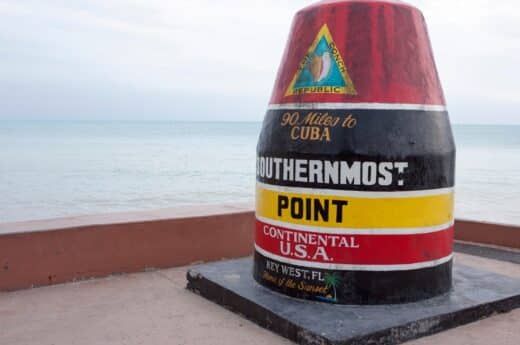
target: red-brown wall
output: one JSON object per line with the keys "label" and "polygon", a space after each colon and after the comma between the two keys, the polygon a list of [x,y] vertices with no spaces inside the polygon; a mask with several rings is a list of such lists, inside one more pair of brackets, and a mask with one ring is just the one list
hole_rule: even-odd
{"label": "red-brown wall", "polygon": [[180,266],[200,261],[210,261],[250,255],[252,251],[253,231],[253,211],[244,208],[223,206],[221,207],[202,207],[186,209],[157,211],[111,215],[78,217],[36,222],[25,222],[0,225],[0,291],[28,288],[34,286],[41,286],[119,273],[135,272],[151,268],[162,268]]}
{"label": "red-brown wall", "polygon": [[466,220],[457,220],[455,224],[455,239],[461,241],[473,242],[483,244],[500,246],[520,249],[520,226],[499,224]]}

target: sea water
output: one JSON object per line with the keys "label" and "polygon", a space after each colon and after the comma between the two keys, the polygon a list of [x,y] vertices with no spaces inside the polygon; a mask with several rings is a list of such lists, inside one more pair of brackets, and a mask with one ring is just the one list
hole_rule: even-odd
{"label": "sea water", "polygon": [[[214,204],[225,202],[253,202],[255,178],[255,151],[261,123],[248,122],[161,122],[98,121],[94,122],[71,121],[0,121],[0,222],[17,221],[77,215],[162,208],[183,205]],[[520,224],[520,126],[455,125],[453,128],[457,147],[456,216],[462,218],[516,224]]]}

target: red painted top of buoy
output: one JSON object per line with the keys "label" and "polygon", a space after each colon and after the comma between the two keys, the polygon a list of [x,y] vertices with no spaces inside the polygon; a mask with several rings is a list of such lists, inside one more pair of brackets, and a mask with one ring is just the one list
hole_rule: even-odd
{"label": "red painted top of buoy", "polygon": [[[271,98],[270,104],[330,102],[371,103],[392,103],[444,105],[445,101],[438,76],[423,15],[417,8],[400,1],[374,1],[360,0],[350,1],[326,0],[306,7],[296,14]],[[312,86],[326,85],[327,80],[323,78],[323,66],[330,67],[330,57],[311,52],[313,44],[319,40],[318,34],[325,32],[325,24],[331,37],[327,41],[335,46],[343,63],[337,62],[338,67],[344,64],[346,71],[344,77],[347,87],[335,93],[329,89],[313,89]],[[309,70],[306,76],[298,76],[305,67]],[[310,87],[306,90],[302,85]]]}

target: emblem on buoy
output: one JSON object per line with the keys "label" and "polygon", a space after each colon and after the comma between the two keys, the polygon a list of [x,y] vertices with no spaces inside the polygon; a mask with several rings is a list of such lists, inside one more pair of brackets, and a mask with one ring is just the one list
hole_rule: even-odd
{"label": "emblem on buoy", "polygon": [[356,95],[356,91],[353,83],[348,73],[346,66],[326,24],[324,24],[317,35],[299,66],[290,85],[284,96],[288,96],[302,94],[322,93],[343,94]]}

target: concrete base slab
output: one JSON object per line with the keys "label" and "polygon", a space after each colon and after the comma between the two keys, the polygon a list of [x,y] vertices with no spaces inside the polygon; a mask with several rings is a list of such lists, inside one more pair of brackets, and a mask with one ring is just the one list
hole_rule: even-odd
{"label": "concrete base slab", "polygon": [[419,302],[395,305],[360,306],[356,305],[335,305],[296,299],[279,294],[257,284],[252,277],[252,258],[247,258],[201,265],[191,269],[187,272],[188,284],[187,288],[215,302],[240,314],[262,326],[301,344],[397,344],[478,320],[497,313],[505,312],[520,307],[520,280],[459,264],[454,264],[454,290],[448,294]]}

